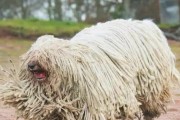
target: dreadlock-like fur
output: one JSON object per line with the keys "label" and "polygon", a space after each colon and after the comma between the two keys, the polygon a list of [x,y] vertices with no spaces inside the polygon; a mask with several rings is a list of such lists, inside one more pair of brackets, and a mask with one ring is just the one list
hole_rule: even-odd
{"label": "dreadlock-like fur", "polygon": [[[84,29],[69,41],[59,39],[46,35],[39,38],[32,46],[29,51],[22,56],[21,66],[19,71],[15,70],[11,70],[7,77],[3,78],[9,81],[0,89],[1,98],[5,103],[15,107],[19,116],[29,120],[101,120],[134,119],[136,115],[142,112],[145,120],[146,119],[157,117],[166,110],[166,104],[171,100],[170,89],[172,83],[177,83],[179,79],[179,74],[175,67],[175,58],[171,51],[163,34],[153,22],[146,20],[142,21],[120,20],[116,20],[98,24],[89,28]],[[31,72],[27,68],[27,64],[31,61],[37,61],[40,66],[48,72],[48,79],[42,82],[35,80]]]}

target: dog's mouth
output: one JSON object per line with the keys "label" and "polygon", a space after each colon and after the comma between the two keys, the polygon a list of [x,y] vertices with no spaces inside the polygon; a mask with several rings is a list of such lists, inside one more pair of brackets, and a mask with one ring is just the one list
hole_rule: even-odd
{"label": "dog's mouth", "polygon": [[42,69],[42,67],[40,67],[40,65],[33,63],[29,63],[28,66],[29,71],[32,73],[34,78],[38,81],[43,81],[47,79],[48,75],[46,70]]}
{"label": "dog's mouth", "polygon": [[47,73],[45,71],[41,70],[36,70],[38,71],[30,71],[34,74],[32,75],[37,79],[35,80],[41,81],[45,80],[47,77]]}

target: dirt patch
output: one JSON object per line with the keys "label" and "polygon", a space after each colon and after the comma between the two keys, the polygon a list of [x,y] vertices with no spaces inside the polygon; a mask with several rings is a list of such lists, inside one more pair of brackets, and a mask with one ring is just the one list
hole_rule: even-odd
{"label": "dirt patch", "polygon": [[180,97],[179,93],[180,95],[180,90],[175,90],[173,91],[174,95],[173,97],[174,99],[174,103],[172,103],[168,105],[168,109],[166,114],[162,115],[157,119],[155,120],[180,120],[180,113],[179,115],[180,111]]}

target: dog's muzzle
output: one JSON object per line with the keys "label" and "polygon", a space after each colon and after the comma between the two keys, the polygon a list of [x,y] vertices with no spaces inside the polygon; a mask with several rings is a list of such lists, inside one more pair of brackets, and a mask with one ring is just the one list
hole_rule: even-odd
{"label": "dog's muzzle", "polygon": [[39,81],[43,81],[46,80],[47,76],[47,71],[42,68],[37,62],[31,61],[33,62],[29,62],[28,65],[28,69],[33,75],[35,79]]}

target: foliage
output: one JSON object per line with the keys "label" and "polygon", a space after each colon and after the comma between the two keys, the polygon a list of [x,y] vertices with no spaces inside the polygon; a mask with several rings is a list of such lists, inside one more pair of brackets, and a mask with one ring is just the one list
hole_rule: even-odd
{"label": "foliage", "polygon": [[159,24],[158,26],[162,29],[167,29],[176,28],[180,27],[180,24]]}
{"label": "foliage", "polygon": [[66,22],[58,21],[49,21],[33,19],[29,20],[13,19],[15,20],[0,20],[0,29],[4,29],[4,30],[9,32],[9,34],[16,36],[25,37],[30,38],[38,36],[45,34],[52,34],[59,37],[69,37],[75,34],[75,33],[88,26],[87,24],[83,23]]}
{"label": "foliage", "polygon": [[124,8],[122,4],[118,4],[117,6],[116,4],[115,11],[111,13],[112,18],[117,19],[118,18],[122,18],[123,16],[123,14]]}

